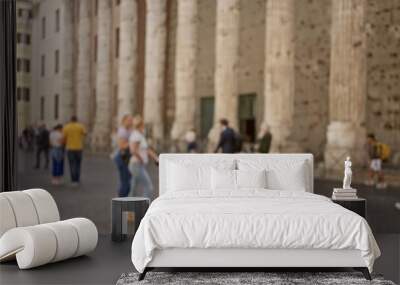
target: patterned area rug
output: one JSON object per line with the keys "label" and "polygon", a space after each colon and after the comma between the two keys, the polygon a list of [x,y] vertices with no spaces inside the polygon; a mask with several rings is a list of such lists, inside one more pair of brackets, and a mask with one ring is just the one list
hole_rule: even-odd
{"label": "patterned area rug", "polygon": [[193,284],[204,284],[223,285],[242,284],[293,285],[303,284],[352,285],[365,284],[372,285],[395,285],[395,283],[384,279],[379,275],[372,275],[373,281],[366,280],[361,273],[355,272],[320,272],[316,273],[308,272],[280,272],[278,273],[270,272],[184,272],[148,272],[144,280],[138,282],[138,273],[134,273],[122,274],[116,285],[151,284],[155,284],[159,285],[168,284],[176,285]]}

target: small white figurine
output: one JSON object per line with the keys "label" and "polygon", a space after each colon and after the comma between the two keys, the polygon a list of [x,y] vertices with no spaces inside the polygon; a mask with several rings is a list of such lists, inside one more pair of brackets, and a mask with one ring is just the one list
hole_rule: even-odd
{"label": "small white figurine", "polygon": [[343,189],[352,189],[351,187],[352,171],[351,169],[352,163],[350,159],[350,157],[347,157],[345,162],[344,165],[345,165],[344,176],[343,185]]}

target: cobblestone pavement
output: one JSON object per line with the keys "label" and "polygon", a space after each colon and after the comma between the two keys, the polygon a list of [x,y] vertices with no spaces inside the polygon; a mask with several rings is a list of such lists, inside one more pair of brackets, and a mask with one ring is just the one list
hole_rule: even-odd
{"label": "cobblestone pavement", "polygon": [[[65,219],[79,216],[88,218],[94,221],[98,228],[100,233],[110,233],[111,209],[111,198],[117,196],[118,178],[117,171],[115,165],[107,155],[102,155],[84,154],[82,169],[82,182],[80,186],[75,188],[70,186],[69,181],[68,163],[65,164],[66,169],[65,182],[63,186],[53,186],[50,182],[50,170],[41,169],[39,170],[33,168],[34,164],[34,157],[32,153],[21,153],[19,159],[19,175],[18,177],[19,189],[36,188],[43,188],[49,191],[54,197],[59,208],[62,219]],[[400,187],[389,187],[384,190],[379,190],[374,188],[355,184],[360,196],[368,199],[367,218],[374,232],[385,233],[400,233],[400,211],[394,208],[395,202],[400,202]],[[341,182],[332,180],[323,179],[316,179],[314,187],[315,193],[330,196],[333,188],[340,186]],[[153,163],[149,168],[152,179],[154,182],[155,189],[158,189],[158,169]]]}

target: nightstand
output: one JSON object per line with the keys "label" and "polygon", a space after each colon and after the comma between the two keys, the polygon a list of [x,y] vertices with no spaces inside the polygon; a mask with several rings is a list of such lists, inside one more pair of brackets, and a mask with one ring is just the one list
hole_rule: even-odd
{"label": "nightstand", "polygon": [[362,198],[358,198],[356,199],[340,200],[336,199],[332,199],[333,202],[338,204],[347,209],[352,211],[356,213],[364,218],[366,218],[366,209],[367,203],[366,199]]}
{"label": "nightstand", "polygon": [[112,212],[111,210],[112,218],[112,232],[111,236],[113,241],[122,241],[126,239],[126,235],[122,233],[122,227],[123,220],[122,216],[124,211],[131,212],[135,212],[135,231],[138,229],[139,225],[147,210],[150,204],[150,199],[143,197],[120,197],[118,198],[113,198],[111,204]]}

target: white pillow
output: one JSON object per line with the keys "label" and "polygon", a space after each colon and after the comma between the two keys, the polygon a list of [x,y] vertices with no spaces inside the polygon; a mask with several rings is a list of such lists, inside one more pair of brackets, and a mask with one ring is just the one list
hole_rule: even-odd
{"label": "white pillow", "polygon": [[236,190],[236,170],[222,169],[218,169],[212,168],[211,173],[211,186],[212,190],[216,191],[221,190],[227,190],[229,191]]}
{"label": "white pillow", "polygon": [[265,170],[236,170],[236,175],[237,187],[238,189],[243,188],[267,188],[267,171]]}
{"label": "white pillow", "polygon": [[211,188],[211,184],[210,173],[211,169],[210,167],[188,166],[183,165],[174,163],[169,163],[167,184],[167,189],[171,191],[199,190],[206,190]]}
{"label": "white pillow", "polygon": [[230,191],[239,190],[242,188],[266,188],[267,184],[266,171],[262,170],[257,171],[257,170],[248,171],[244,170],[235,170],[217,169],[213,168],[211,171],[211,188],[215,191],[226,190]]}
{"label": "white pillow", "polygon": [[167,191],[203,190],[211,190],[211,168],[222,169],[235,169],[236,161],[223,159],[211,160],[194,161],[186,158],[172,161],[168,161],[166,165],[167,169],[166,186]]}
{"label": "white pillow", "polygon": [[266,169],[267,183],[267,188],[274,190],[305,191],[308,189],[308,184],[313,182],[309,181],[309,169],[305,160],[294,160],[286,159],[282,160],[266,159],[239,159],[237,162],[239,170],[257,170]]}

